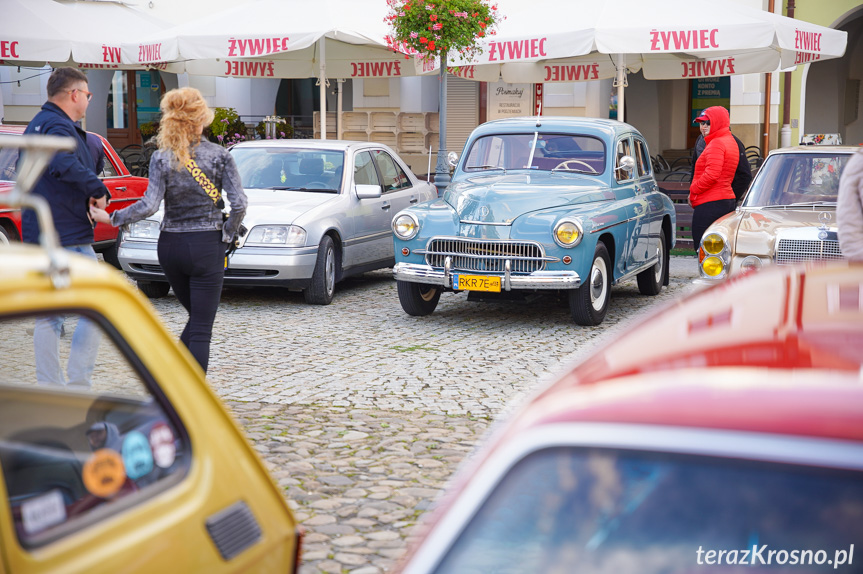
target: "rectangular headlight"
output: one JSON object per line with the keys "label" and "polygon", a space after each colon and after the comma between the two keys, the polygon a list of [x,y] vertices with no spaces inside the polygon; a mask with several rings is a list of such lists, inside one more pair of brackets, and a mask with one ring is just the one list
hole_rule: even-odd
{"label": "rectangular headlight", "polygon": [[246,246],[258,246],[297,247],[301,247],[305,245],[306,237],[306,231],[299,226],[260,225],[262,226],[256,226],[252,229],[243,245]]}
{"label": "rectangular headlight", "polygon": [[127,239],[141,241],[157,241],[160,233],[160,224],[158,221],[148,220],[145,219],[128,225],[128,230],[124,235]]}

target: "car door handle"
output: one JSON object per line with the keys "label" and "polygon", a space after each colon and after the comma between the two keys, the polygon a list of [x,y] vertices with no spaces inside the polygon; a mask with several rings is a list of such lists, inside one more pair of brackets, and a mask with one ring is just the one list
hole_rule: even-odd
{"label": "car door handle", "polygon": [[417,203],[418,202],[418,198],[417,197],[413,197],[410,199],[410,203],[413,204]]}
{"label": "car door handle", "polygon": [[114,189],[117,191],[126,191],[127,189],[127,187],[123,186],[119,186]]}
{"label": "car door handle", "polygon": [[390,203],[386,202],[384,202],[381,207],[383,210],[387,210],[391,207]]}

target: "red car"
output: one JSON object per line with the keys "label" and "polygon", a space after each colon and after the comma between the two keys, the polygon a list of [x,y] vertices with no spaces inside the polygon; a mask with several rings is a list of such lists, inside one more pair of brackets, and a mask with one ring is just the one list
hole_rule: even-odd
{"label": "red car", "polygon": [[777,267],[742,276],[674,302],[563,375],[524,404],[466,464],[397,570],[406,573],[562,573],[566,572],[635,573],[743,572],[752,566],[765,566],[771,572],[863,571],[863,264],[812,262],[804,266]]}
{"label": "red car", "polygon": [[[102,142],[106,160],[100,176],[112,196],[107,209],[110,213],[129,205],[143,196],[148,186],[148,178],[132,176],[118,154],[105,138],[99,136]],[[104,259],[116,267],[120,268],[116,250],[117,228],[100,223],[96,225],[94,232],[95,238],[94,249],[103,254]],[[21,210],[8,208],[0,204],[0,243],[11,241],[21,241]],[[0,150],[0,194],[10,189],[14,185],[15,171],[18,155],[18,149],[6,148]],[[0,135],[23,135],[25,126],[13,125],[0,125]]]}

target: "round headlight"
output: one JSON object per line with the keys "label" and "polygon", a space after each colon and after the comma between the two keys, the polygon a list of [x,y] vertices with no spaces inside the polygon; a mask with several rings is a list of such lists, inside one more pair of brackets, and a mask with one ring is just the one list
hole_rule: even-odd
{"label": "round headlight", "polygon": [[718,277],[724,270],[725,266],[723,262],[719,257],[712,256],[704,259],[701,265],[702,270],[706,276],[713,277]]}
{"label": "round headlight", "polygon": [[745,257],[741,264],[741,271],[745,272],[749,271],[753,271],[760,270],[763,266],[763,262],[759,257],[750,255],[750,256]]}
{"label": "round headlight", "polygon": [[418,222],[414,216],[410,214],[400,214],[393,220],[392,227],[395,234],[399,239],[408,240],[416,236],[419,230],[419,226]]}
{"label": "round headlight", "polygon": [[571,220],[561,220],[554,230],[554,238],[557,243],[563,247],[574,247],[580,242],[583,235],[583,231],[579,222]]}
{"label": "round headlight", "polygon": [[702,239],[701,245],[707,253],[713,255],[719,254],[725,247],[725,241],[723,237],[717,233],[710,233]]}

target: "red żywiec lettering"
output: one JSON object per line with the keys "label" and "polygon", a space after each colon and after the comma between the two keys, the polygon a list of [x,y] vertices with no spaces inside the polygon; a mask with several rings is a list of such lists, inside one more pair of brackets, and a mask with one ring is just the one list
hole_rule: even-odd
{"label": "red \u017cywiec lettering", "polygon": [[256,56],[272,54],[288,50],[289,37],[270,37],[268,38],[252,38],[248,39],[238,38],[230,38],[228,41],[228,57]]}
{"label": "red \u017cywiec lettering", "polygon": [[401,76],[400,62],[396,61],[390,62],[351,62],[352,70],[351,77],[392,77]]}
{"label": "red \u017cywiec lettering", "polygon": [[18,51],[18,41],[10,41],[0,40],[0,57],[5,58],[19,58]]}
{"label": "red \u017cywiec lettering", "polygon": [[718,29],[697,29],[693,30],[686,30],[664,31],[650,30],[651,42],[650,51],[677,51],[697,49],[716,49],[720,47],[718,37]]}
{"label": "red \u017cywiec lettering", "polygon": [[799,64],[811,62],[816,61],[821,59],[821,54],[816,54],[804,52],[797,52],[795,58],[795,64]]}
{"label": "red \u017cywiec lettering", "polygon": [[225,74],[227,76],[260,77],[274,77],[274,62],[270,61],[234,61],[226,60],[227,68]]}
{"label": "red \u017cywiec lettering", "polygon": [[493,42],[489,44],[489,56],[488,61],[517,60],[521,59],[536,58],[547,55],[545,45],[548,38],[534,38],[517,41]]}
{"label": "red \u017cywiec lettering", "polygon": [[795,49],[813,52],[821,52],[821,47],[822,33],[802,31],[804,30],[795,29]]}
{"label": "red \u017cywiec lettering", "polygon": [[682,78],[691,77],[707,77],[729,75],[735,74],[734,66],[735,62],[734,58],[725,58],[727,59],[710,60],[686,62],[682,62],[683,69]]}
{"label": "red \u017cywiec lettering", "polygon": [[162,43],[156,44],[139,44],[139,52],[138,61],[142,62],[161,61],[161,51]]}
{"label": "red \u017cywiec lettering", "polygon": [[121,63],[121,49],[118,45],[117,47],[104,45],[102,46],[103,56],[103,62],[108,63]]}
{"label": "red \u017cywiec lettering", "polygon": [[457,67],[448,67],[448,73],[456,77],[459,77],[467,79],[475,79],[475,66],[461,66]]}
{"label": "red \u017cywiec lettering", "polygon": [[545,77],[544,82],[595,80],[599,79],[599,64],[597,63],[582,65],[563,65],[545,66]]}

